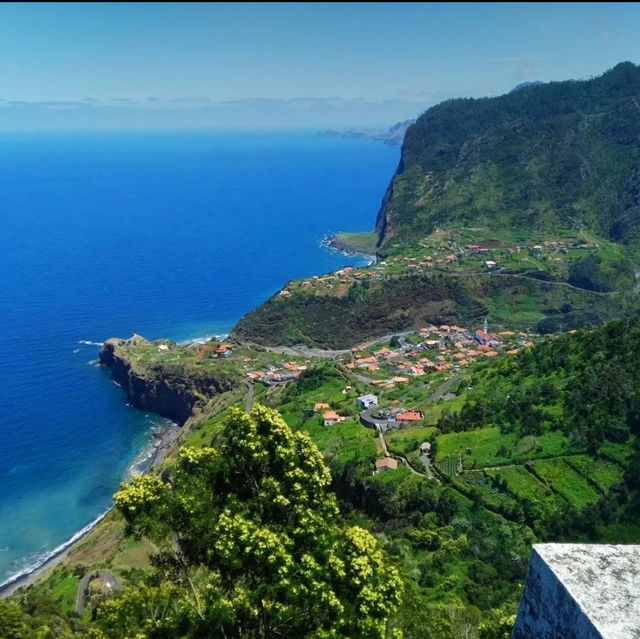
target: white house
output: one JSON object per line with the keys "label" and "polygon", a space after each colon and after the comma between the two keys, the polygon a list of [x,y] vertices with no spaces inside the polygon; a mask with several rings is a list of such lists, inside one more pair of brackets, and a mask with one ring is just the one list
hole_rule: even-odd
{"label": "white house", "polygon": [[340,415],[334,411],[327,411],[322,414],[323,422],[323,426],[330,426],[336,423],[338,423],[346,420],[346,417]]}
{"label": "white house", "polygon": [[364,409],[366,409],[372,406],[378,406],[378,397],[372,394],[367,394],[357,398],[357,405]]}

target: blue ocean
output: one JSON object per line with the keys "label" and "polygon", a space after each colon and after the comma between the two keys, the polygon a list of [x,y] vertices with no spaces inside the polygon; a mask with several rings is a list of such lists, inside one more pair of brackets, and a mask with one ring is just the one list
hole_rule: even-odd
{"label": "blue ocean", "polygon": [[376,142],[320,138],[312,131],[233,132],[71,133],[1,134],[0,139],[0,508],[0,583],[37,563],[108,509],[113,493],[150,440],[160,418],[127,407],[123,393],[95,363],[101,341],[111,336],[129,337],[134,331],[151,339],[168,337],[179,342],[227,332],[237,319],[283,286],[287,279],[324,272],[361,261],[331,252],[319,246],[324,234],[340,230],[369,230],[400,152]]}

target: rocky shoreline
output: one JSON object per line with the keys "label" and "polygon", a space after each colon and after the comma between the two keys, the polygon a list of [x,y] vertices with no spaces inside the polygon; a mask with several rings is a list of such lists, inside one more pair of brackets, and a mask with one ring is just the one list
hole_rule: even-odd
{"label": "rocky shoreline", "polygon": [[[19,589],[30,585],[61,563],[64,559],[111,511],[113,507],[111,507],[95,519],[68,540],[55,549],[39,564],[16,575],[0,586],[0,599],[8,597]],[[170,452],[171,448],[181,431],[178,425],[170,423],[154,432],[150,455],[145,461],[144,467],[137,473],[132,468],[129,474],[146,474],[150,472],[164,461]]]}
{"label": "rocky shoreline", "polygon": [[321,246],[333,251],[341,253],[346,256],[355,257],[360,257],[366,259],[371,264],[377,263],[377,255],[366,253],[352,245],[340,237],[339,233],[325,236],[321,242]]}

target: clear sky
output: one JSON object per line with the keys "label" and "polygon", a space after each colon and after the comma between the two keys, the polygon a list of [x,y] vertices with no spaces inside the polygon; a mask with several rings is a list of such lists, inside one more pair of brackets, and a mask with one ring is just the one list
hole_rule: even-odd
{"label": "clear sky", "polygon": [[54,123],[71,121],[70,111],[92,112],[94,120],[115,127],[120,120],[130,126],[185,120],[186,110],[201,124],[208,118],[223,125],[237,123],[277,124],[278,118],[309,125],[343,119],[348,124],[382,122],[414,116],[428,106],[448,97],[498,95],[523,81],[580,78],[598,75],[624,59],[640,64],[640,3],[467,4],[463,3],[348,3],[238,4],[106,3],[32,4],[0,3],[0,100],[0,129],[28,123],[36,111]]}

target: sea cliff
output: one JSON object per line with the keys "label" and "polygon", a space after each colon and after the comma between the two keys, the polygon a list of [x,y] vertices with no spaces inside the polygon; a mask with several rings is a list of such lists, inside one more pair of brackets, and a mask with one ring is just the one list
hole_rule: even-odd
{"label": "sea cliff", "polygon": [[125,392],[128,400],[135,408],[153,412],[182,424],[190,417],[203,409],[211,398],[239,386],[240,381],[219,371],[212,371],[188,364],[163,362],[162,364],[150,361],[136,352],[137,347],[154,345],[158,348],[180,348],[168,340],[150,342],[137,334],[128,339],[112,338],[106,340],[100,352],[99,360],[102,365],[110,369],[112,378]]}

